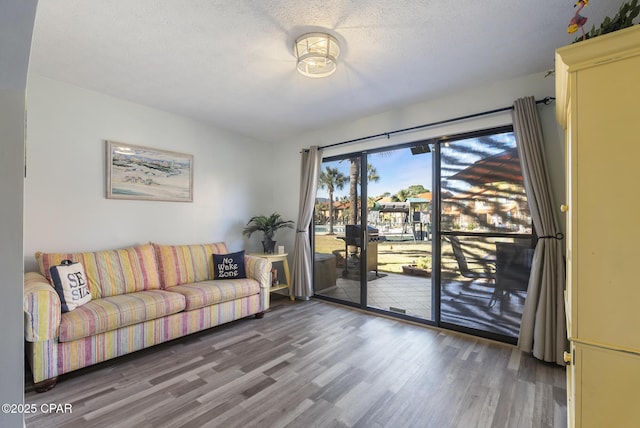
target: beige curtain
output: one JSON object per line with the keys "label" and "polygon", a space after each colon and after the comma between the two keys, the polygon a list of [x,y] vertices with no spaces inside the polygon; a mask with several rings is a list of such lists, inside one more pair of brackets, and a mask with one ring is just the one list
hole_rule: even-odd
{"label": "beige curtain", "polygon": [[318,178],[321,162],[321,151],[317,146],[313,146],[308,150],[302,151],[302,163],[300,187],[299,208],[294,246],[293,262],[292,267],[292,284],[295,296],[300,298],[307,299],[313,295],[312,272],[313,254],[310,245],[309,229],[312,223],[316,194]]}
{"label": "beige curtain", "polygon": [[522,168],[527,198],[536,232],[539,237],[535,250],[524,308],[518,344],[519,349],[531,353],[540,360],[564,365],[563,353],[566,348],[566,330],[563,291],[565,287],[565,268],[562,238],[556,220],[547,168],[545,164],[543,135],[534,97],[527,97],[514,101],[513,122]]}

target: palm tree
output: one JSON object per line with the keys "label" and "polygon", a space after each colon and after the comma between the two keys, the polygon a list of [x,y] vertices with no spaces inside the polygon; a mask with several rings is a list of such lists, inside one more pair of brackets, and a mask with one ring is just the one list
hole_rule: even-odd
{"label": "palm tree", "polygon": [[350,190],[349,194],[350,200],[350,209],[351,207],[349,223],[352,224],[357,224],[358,210],[358,195],[357,186],[359,182],[360,170],[360,157],[350,158]]}
{"label": "palm tree", "polygon": [[342,190],[348,179],[348,178],[336,168],[332,168],[327,166],[325,170],[321,172],[318,182],[318,186],[323,189],[327,189],[329,196],[329,229],[328,234],[333,235],[334,210],[333,197],[335,189]]}
{"label": "palm tree", "polygon": [[411,195],[410,191],[407,189],[401,189],[401,190],[391,197],[393,201],[398,202],[405,202]]}
{"label": "palm tree", "polygon": [[[351,205],[350,224],[357,224],[359,212],[358,205],[358,199],[357,184],[360,184],[360,158],[350,158],[350,199]],[[378,182],[380,178],[375,167],[371,164],[367,163],[367,182]]]}
{"label": "palm tree", "polygon": [[367,164],[367,178],[368,182],[378,182],[380,178],[380,177],[377,172],[377,169],[371,164]]}

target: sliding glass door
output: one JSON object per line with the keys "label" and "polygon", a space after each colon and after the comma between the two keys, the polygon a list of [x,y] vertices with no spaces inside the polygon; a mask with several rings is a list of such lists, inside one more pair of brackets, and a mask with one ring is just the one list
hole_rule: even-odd
{"label": "sliding glass door", "polygon": [[323,162],[319,179],[315,211],[314,268],[314,289],[316,295],[322,295],[358,306],[365,304],[366,298],[366,282],[361,281],[362,272],[366,270],[366,247],[363,243],[363,234],[361,208],[362,194],[361,187],[361,167],[363,155],[353,155]]}
{"label": "sliding glass door", "polygon": [[511,128],[499,128],[453,138],[444,138],[324,159],[319,180],[315,212],[314,255],[314,292],[316,296],[373,311],[511,342],[517,339],[527,286],[532,253],[532,229],[515,140]]}
{"label": "sliding glass door", "polygon": [[451,325],[461,330],[478,331],[512,342],[518,337],[533,252],[531,217],[527,202],[515,138],[511,128],[489,130],[486,134],[473,135],[439,142],[440,169],[439,206],[440,282],[440,322],[444,325]]}
{"label": "sliding glass door", "polygon": [[427,320],[433,320],[432,265],[431,201],[432,159],[429,144],[416,144],[409,146],[397,147],[324,161],[318,187],[315,233],[315,294],[331,299],[339,300],[376,311],[393,313],[399,316]]}
{"label": "sliding glass door", "polygon": [[370,263],[376,263],[375,275],[368,279],[368,306],[379,311],[390,312],[400,316],[425,320],[433,320],[431,265],[432,244],[431,237],[432,161],[431,150],[427,143],[417,143],[411,146],[389,148],[369,155],[367,177],[368,198],[367,222],[370,231],[375,237],[370,244]]}

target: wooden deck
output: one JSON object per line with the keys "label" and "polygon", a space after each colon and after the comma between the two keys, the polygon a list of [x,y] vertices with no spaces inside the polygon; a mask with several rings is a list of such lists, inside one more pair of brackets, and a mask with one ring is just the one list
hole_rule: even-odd
{"label": "wooden deck", "polygon": [[[493,284],[489,281],[480,279],[471,281],[463,278],[448,278],[443,281],[442,298],[442,321],[453,324],[514,338],[518,336],[524,300],[524,294],[512,294],[502,301],[490,305],[494,290]],[[368,306],[395,312],[402,311],[408,315],[420,319],[433,320],[432,305],[432,282],[430,278],[384,272],[381,277],[367,282]],[[319,294],[351,302],[360,303],[360,286],[358,281],[342,278],[338,273],[336,286],[316,291]]]}

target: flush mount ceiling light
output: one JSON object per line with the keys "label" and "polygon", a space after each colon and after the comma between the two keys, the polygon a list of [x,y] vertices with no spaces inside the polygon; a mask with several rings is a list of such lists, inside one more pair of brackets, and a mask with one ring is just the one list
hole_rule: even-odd
{"label": "flush mount ceiling light", "polygon": [[340,53],[340,47],[337,39],[329,34],[316,32],[304,34],[295,41],[294,49],[297,59],[297,69],[302,75],[313,78],[327,77],[335,72],[337,65],[337,58]]}

